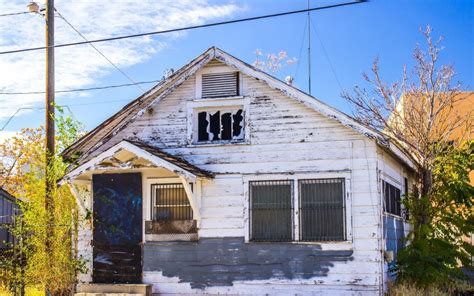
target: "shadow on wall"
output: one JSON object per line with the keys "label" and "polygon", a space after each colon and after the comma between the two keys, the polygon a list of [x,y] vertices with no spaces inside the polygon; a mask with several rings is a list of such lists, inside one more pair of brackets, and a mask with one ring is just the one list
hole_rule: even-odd
{"label": "shadow on wall", "polygon": [[352,251],[333,251],[321,250],[320,245],[302,245],[287,243],[257,243],[245,244],[243,238],[205,238],[195,242],[158,242],[148,243],[144,245],[143,271],[161,271],[166,277],[179,277],[181,282],[189,282],[192,288],[203,288],[211,286],[232,286],[234,281],[264,280],[272,278],[290,279],[309,279],[313,277],[322,277],[327,276],[330,268],[337,262],[346,262],[352,260]]}

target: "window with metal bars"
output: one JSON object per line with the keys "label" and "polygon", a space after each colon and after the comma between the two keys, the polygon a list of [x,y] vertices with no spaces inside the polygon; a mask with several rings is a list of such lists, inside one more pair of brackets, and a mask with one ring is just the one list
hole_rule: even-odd
{"label": "window with metal bars", "polygon": [[186,193],[183,184],[176,183],[174,184],[152,184],[151,187],[152,209],[152,213],[151,213],[153,220],[158,221],[193,220],[193,213]]}
{"label": "window with metal bars", "polygon": [[298,190],[299,194],[299,208],[300,218],[299,222],[300,230],[300,241],[342,241],[346,239],[345,206],[345,198],[344,179],[307,179],[298,181],[299,186]]}
{"label": "window with metal bars", "polygon": [[385,212],[389,213],[394,215],[401,216],[401,193],[400,189],[399,189],[393,185],[385,181],[382,181],[382,187],[384,195],[384,208]]}
{"label": "window with metal bars", "polygon": [[239,77],[238,72],[223,72],[221,73],[210,73],[202,75],[202,98],[211,98],[224,97],[239,96]]}
{"label": "window with metal bars", "polygon": [[251,240],[256,241],[291,241],[293,238],[293,181],[286,180],[282,181],[253,181],[249,183],[250,189],[250,194]]}

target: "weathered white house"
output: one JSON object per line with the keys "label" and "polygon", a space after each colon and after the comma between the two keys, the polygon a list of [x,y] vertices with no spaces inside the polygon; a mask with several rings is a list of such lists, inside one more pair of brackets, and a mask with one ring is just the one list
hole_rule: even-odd
{"label": "weathered white house", "polygon": [[64,152],[64,157],[78,159],[64,179],[75,193],[84,215],[91,210],[94,218],[80,229],[79,254],[88,261],[89,272],[80,276],[80,283],[152,283],[153,292],[163,294],[209,293],[234,294],[331,294],[340,295],[349,294],[380,295],[390,275],[387,262],[399,248],[404,231],[400,198],[407,190],[415,163],[403,151],[388,141],[384,136],[299,90],[241,61],[217,48],[212,47],[124,108],[75,143]]}

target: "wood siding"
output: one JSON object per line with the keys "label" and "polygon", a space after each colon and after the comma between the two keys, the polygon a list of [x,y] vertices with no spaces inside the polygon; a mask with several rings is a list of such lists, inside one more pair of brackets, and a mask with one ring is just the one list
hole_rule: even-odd
{"label": "wood siding", "polygon": [[[351,260],[345,262],[334,262],[325,276],[306,279],[278,277],[262,280],[252,280],[236,281],[232,287],[211,287],[204,289],[192,289],[189,283],[183,282],[177,277],[166,277],[159,270],[144,272],[144,282],[155,284],[154,291],[165,294],[180,293],[241,293],[260,294],[264,293],[281,294],[297,291],[309,294],[319,291],[330,291],[336,294],[351,294],[358,290],[378,295],[382,279],[382,229],[381,202],[377,180],[377,165],[381,161],[374,141],[334,120],[322,115],[278,91],[272,89],[261,81],[242,74],[242,100],[249,100],[246,127],[250,139],[244,143],[221,145],[192,145],[188,138],[189,105],[195,98],[196,76],[190,77],[180,86],[107,142],[91,155],[96,155],[124,139],[139,139],[168,153],[182,158],[194,165],[215,174],[215,179],[202,181],[201,215],[202,219],[199,231],[199,238],[247,237],[248,233],[247,200],[247,180],[256,177],[280,175],[290,178],[296,174],[303,176],[310,175],[314,178],[325,178],[328,174],[349,176],[348,194],[351,225],[351,238],[349,242],[319,244],[322,250],[352,250]],[[85,238],[90,234],[86,231]]]}
{"label": "wood siding", "polygon": [[[399,162],[389,153],[381,148],[377,147],[377,159],[379,195],[383,206],[384,196],[382,185],[382,181],[384,180],[401,190],[402,200],[405,193],[405,177],[408,182],[408,187],[411,191],[414,180],[413,172]],[[402,204],[402,217],[400,217],[390,214],[384,212],[382,207],[383,224],[382,247],[382,251],[393,251],[395,259],[398,252],[403,245],[402,239],[407,235],[411,228],[411,225],[403,218],[405,210]],[[384,291],[386,291],[388,282],[393,280],[396,278],[396,274],[388,269],[394,265],[383,261],[384,263],[383,281],[384,285]]]}

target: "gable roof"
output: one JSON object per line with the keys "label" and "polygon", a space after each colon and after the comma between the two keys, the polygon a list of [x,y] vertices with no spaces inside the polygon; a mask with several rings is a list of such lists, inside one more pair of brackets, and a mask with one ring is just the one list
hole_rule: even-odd
{"label": "gable roof", "polygon": [[[225,64],[238,70],[242,73],[266,83],[271,88],[279,91],[313,109],[323,115],[333,119],[367,137],[374,139],[380,145],[397,155],[400,153],[392,150],[388,138],[379,132],[367,127],[348,115],[332,107],[296,88],[258,69],[251,65],[240,60],[216,47],[211,47],[192,61],[165,79],[136,99],[125,106],[118,112],[106,120],[73,144],[65,150],[62,154],[65,158],[69,158],[77,153],[81,154],[79,162],[84,160],[95,150],[123,129],[136,118],[140,116],[145,112],[153,105],[170,93],[212,60],[215,59]],[[413,167],[413,163],[408,162],[408,166]],[[398,157],[403,160],[408,157]]]}

